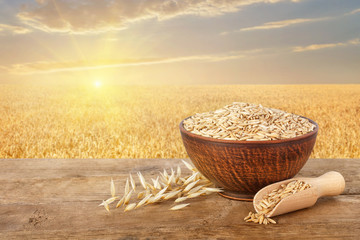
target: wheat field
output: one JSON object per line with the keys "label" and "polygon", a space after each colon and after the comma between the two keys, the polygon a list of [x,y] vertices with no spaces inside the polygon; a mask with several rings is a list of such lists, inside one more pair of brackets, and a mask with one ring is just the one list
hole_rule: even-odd
{"label": "wheat field", "polygon": [[182,143],[178,127],[181,120],[198,112],[214,110],[235,101],[259,103],[267,107],[276,108],[311,118],[317,122],[320,128],[317,141],[311,158],[360,158],[360,85],[230,85],[176,86],[104,86],[97,88],[89,86],[61,85],[50,85],[2,84],[0,88],[0,158],[183,158],[188,157]]}

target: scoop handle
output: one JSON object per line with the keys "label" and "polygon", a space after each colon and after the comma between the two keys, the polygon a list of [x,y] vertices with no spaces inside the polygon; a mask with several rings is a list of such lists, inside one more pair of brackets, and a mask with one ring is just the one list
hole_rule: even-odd
{"label": "scoop handle", "polygon": [[331,171],[324,174],[319,177],[314,179],[314,183],[313,184],[317,187],[318,191],[319,197],[326,196],[335,196],[340,194],[344,191],[345,185],[345,180],[343,176],[338,172],[334,171]]}

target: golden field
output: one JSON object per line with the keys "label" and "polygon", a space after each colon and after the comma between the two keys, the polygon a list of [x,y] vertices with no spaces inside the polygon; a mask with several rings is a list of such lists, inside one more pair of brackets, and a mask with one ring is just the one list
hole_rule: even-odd
{"label": "golden field", "polygon": [[318,138],[312,156],[314,158],[360,158],[360,85],[228,85],[176,86],[103,86],[97,89],[93,86],[49,85],[1,84],[0,89],[0,158],[183,158],[187,157],[178,129],[178,125],[182,119],[195,113],[214,110],[235,101],[258,103],[268,107],[276,108],[308,117],[316,121],[320,127]]}

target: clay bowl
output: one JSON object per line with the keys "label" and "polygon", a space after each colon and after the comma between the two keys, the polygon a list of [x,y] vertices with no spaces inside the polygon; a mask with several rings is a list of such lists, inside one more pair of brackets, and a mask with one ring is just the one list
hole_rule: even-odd
{"label": "clay bowl", "polygon": [[245,141],[223,140],[197,135],[185,130],[183,126],[183,120],[180,124],[180,130],[185,148],[189,156],[193,163],[200,172],[217,186],[226,190],[220,194],[230,199],[251,201],[255,193],[262,188],[273,183],[294,177],[304,165],[308,159],[314,146],[318,131],[318,126],[313,120],[307,119],[317,127],[311,132],[298,137],[280,140],[264,141]]}

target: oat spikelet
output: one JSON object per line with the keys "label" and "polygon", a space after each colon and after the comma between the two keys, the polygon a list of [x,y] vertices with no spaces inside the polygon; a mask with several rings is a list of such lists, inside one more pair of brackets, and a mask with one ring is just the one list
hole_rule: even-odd
{"label": "oat spikelet", "polygon": [[115,201],[118,197],[112,197],[104,201],[100,204],[99,205],[99,206],[103,206],[105,201],[107,204],[110,204]]}
{"label": "oat spikelet", "polygon": [[209,192],[215,192],[213,193],[219,192],[223,192],[223,190],[219,188],[213,188],[207,187],[203,190],[205,190]]}
{"label": "oat spikelet", "polygon": [[127,205],[124,210],[124,212],[132,210],[136,207],[136,203],[132,203],[128,205]]}
{"label": "oat spikelet", "polygon": [[144,189],[147,189],[147,187],[145,179],[141,173],[142,172],[137,172],[140,182]]}
{"label": "oat spikelet", "polygon": [[106,200],[107,205],[108,204],[111,204],[112,203],[119,198],[117,197],[112,197]]}
{"label": "oat spikelet", "polygon": [[131,196],[133,192],[133,190],[131,190],[126,196],[124,200],[124,205],[128,204],[130,200]]}
{"label": "oat spikelet", "polygon": [[164,197],[164,194],[159,194],[158,192],[157,196],[156,194],[152,200],[152,203],[154,203],[158,201],[163,197]]}
{"label": "oat spikelet", "polygon": [[179,190],[168,193],[164,196],[164,200],[167,200],[174,197],[182,191],[181,189]]}
{"label": "oat spikelet", "polygon": [[166,170],[167,169],[163,169],[163,173],[165,180],[168,180],[169,176]]}
{"label": "oat spikelet", "polygon": [[156,180],[154,182],[154,187],[159,190],[161,189],[161,186],[159,182],[159,176],[157,176]]}
{"label": "oat spikelet", "polygon": [[156,197],[152,196],[154,197],[150,197],[146,202],[146,205],[151,204],[155,202],[154,199]]}
{"label": "oat spikelet", "polygon": [[164,196],[164,193],[167,189],[167,187],[166,187],[160,191],[152,198],[151,199],[151,203],[157,202],[159,200]]}
{"label": "oat spikelet", "polygon": [[125,198],[125,194],[118,202],[116,206],[116,208],[120,207],[124,202]]}
{"label": "oat spikelet", "polygon": [[139,202],[135,208],[135,209],[145,204],[152,196],[152,194],[150,194],[145,197]]}
{"label": "oat spikelet", "polygon": [[195,186],[199,181],[199,180],[194,181],[196,182],[189,183],[183,191],[183,192],[187,192]]}
{"label": "oat spikelet", "polygon": [[167,185],[170,186],[173,181],[175,177],[175,175],[173,171],[169,178],[167,182]]}
{"label": "oat spikelet", "polygon": [[166,187],[160,191],[159,192],[158,194],[163,195],[161,194],[165,194],[163,193],[169,188],[167,187]]}
{"label": "oat spikelet", "polygon": [[188,195],[192,194],[193,193],[198,192],[202,187],[203,189],[204,185],[200,185],[200,186],[195,187],[188,191],[187,194]]}
{"label": "oat spikelet", "polygon": [[191,164],[182,159],[182,161],[187,168],[192,171],[197,171]]}
{"label": "oat spikelet", "polygon": [[125,187],[125,191],[124,193],[126,196],[129,192],[130,187],[129,186],[129,180],[127,177]]}
{"label": "oat spikelet", "polygon": [[146,185],[147,189],[155,190],[155,187],[149,183],[146,182]]}
{"label": "oat spikelet", "polygon": [[130,178],[130,182],[133,190],[136,191],[136,185],[134,180],[130,172],[129,176]]}
{"label": "oat spikelet", "polygon": [[146,194],[146,192],[142,191],[144,192],[139,192],[137,196],[138,199],[142,199]]}
{"label": "oat spikelet", "polygon": [[105,202],[107,201],[103,201],[104,208],[109,212],[110,212],[109,205]]}
{"label": "oat spikelet", "polygon": [[167,181],[167,180],[163,173],[161,172],[159,172],[160,176],[159,182],[161,182],[166,183]]}
{"label": "oat spikelet", "polygon": [[181,177],[181,170],[180,166],[177,166],[177,174],[176,172],[177,178],[179,178]]}
{"label": "oat spikelet", "polygon": [[111,187],[110,188],[112,197],[115,197],[116,192],[115,191],[115,187],[113,179],[111,177]]}
{"label": "oat spikelet", "polygon": [[184,204],[176,205],[169,210],[178,210],[186,207],[191,203],[186,203],[188,204]]}
{"label": "oat spikelet", "polygon": [[182,202],[188,199],[187,197],[180,197],[176,199],[175,202],[177,203]]}
{"label": "oat spikelet", "polygon": [[193,173],[188,179],[187,178],[183,184],[184,185],[186,185],[193,181],[199,173],[200,172],[197,172]]}
{"label": "oat spikelet", "polygon": [[205,192],[201,191],[199,192],[193,193],[188,195],[187,198],[194,198],[199,196]]}

